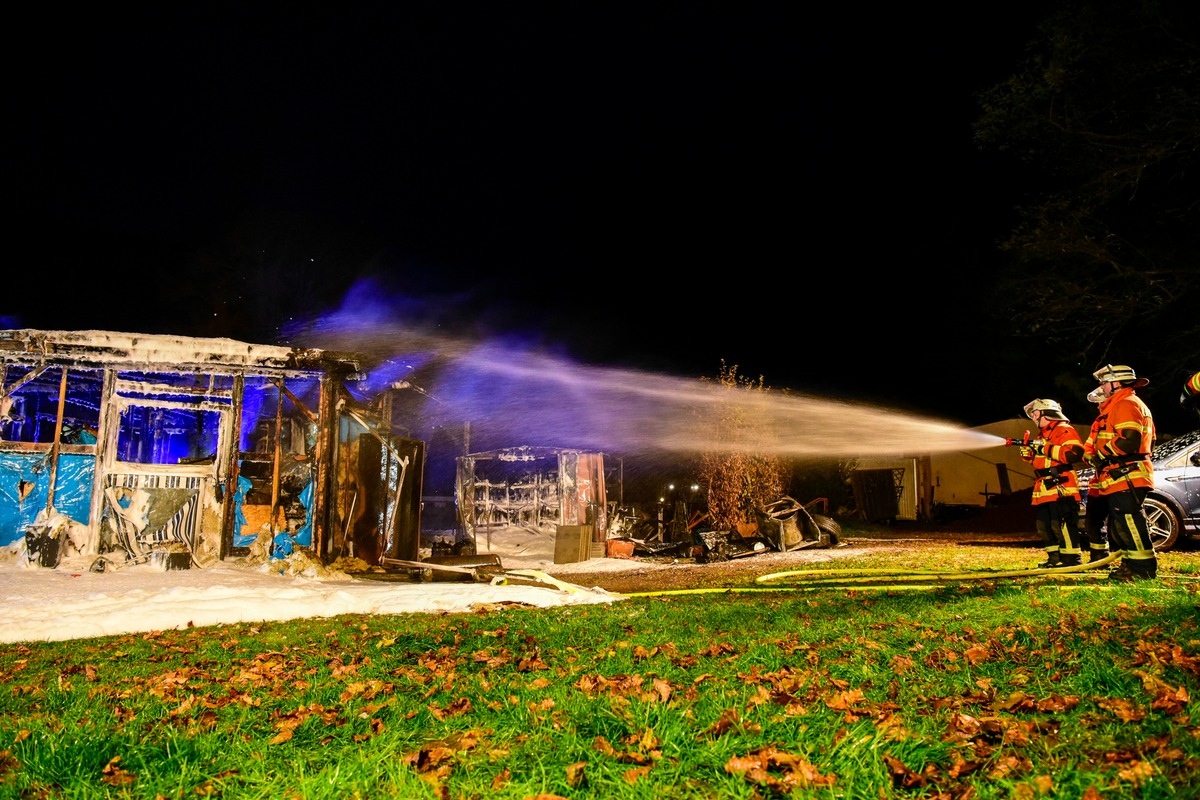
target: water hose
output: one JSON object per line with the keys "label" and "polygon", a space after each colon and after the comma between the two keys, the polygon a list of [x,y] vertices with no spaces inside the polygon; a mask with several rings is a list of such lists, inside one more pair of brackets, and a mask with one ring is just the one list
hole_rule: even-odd
{"label": "water hose", "polygon": [[[805,570],[796,570],[763,575],[756,578],[756,583],[768,583],[786,578],[806,578],[818,583],[863,583],[877,581],[885,577],[902,577],[910,581],[951,581],[955,582],[1001,578],[1044,577],[1061,577],[1072,576],[1106,566],[1123,556],[1123,551],[1116,551],[1102,559],[1074,566],[1035,569],[1029,570],[946,572],[919,572],[887,569]],[[840,577],[845,575],[858,575],[866,577]]]}
{"label": "water hose", "polygon": [[[652,591],[620,594],[625,598],[645,597],[658,597],[695,594],[718,594],[776,592],[807,592],[834,589],[844,589],[856,592],[864,592],[871,591],[892,593],[914,591],[933,591],[942,587],[938,584],[884,584],[853,586],[847,586],[840,584],[819,584],[815,585],[797,585],[785,587],[757,588],[724,588]],[[1119,585],[1095,583],[1086,585],[1054,585],[1047,587],[1062,592],[1069,592],[1081,589],[1092,591],[1112,591],[1123,587]],[[1147,587],[1142,590],[1148,592],[1169,592],[1174,590],[1163,587]]]}
{"label": "water hose", "polygon": [[[939,588],[942,583],[1030,577],[1068,578],[1083,577],[1083,573],[1105,567],[1122,557],[1124,551],[1115,551],[1102,559],[1074,566],[1026,570],[990,571],[928,572],[881,568],[795,570],[758,576],[754,581],[758,584],[767,584],[787,578],[801,578],[804,585],[781,587],[716,587],[709,589],[686,589],[623,593],[623,597],[650,597],[705,594],[723,594],[844,588],[859,591],[926,591]],[[888,578],[901,578],[905,583],[880,582]]]}

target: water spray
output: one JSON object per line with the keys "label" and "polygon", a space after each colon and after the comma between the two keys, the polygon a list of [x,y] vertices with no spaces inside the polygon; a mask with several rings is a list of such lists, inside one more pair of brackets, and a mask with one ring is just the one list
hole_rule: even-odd
{"label": "water spray", "polygon": [[[405,369],[405,374],[391,374],[384,383],[437,398],[436,421],[469,421],[493,437],[495,445],[537,442],[644,454],[751,453],[797,458],[830,459],[897,456],[983,449],[1003,445],[1005,439],[949,421],[920,416],[886,407],[806,394],[799,390],[758,390],[727,386],[715,381],[634,370],[583,365],[507,338],[447,337],[428,327],[423,329],[394,323],[380,292],[363,287],[332,317],[311,326],[309,335],[325,348],[363,353],[382,366]],[[413,386],[409,372],[415,363],[435,376],[427,390]],[[737,425],[720,424],[734,418]]]}

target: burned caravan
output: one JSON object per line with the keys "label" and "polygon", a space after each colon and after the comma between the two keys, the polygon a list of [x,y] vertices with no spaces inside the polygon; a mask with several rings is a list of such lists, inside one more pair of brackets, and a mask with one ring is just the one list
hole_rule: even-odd
{"label": "burned caravan", "polygon": [[425,443],[394,434],[389,391],[373,399],[355,398],[348,387],[364,379],[359,356],[320,350],[251,344],[231,340],[97,331],[48,331],[0,330],[0,546],[18,547],[23,538],[31,562],[54,567],[67,549],[94,558],[94,570],[148,561],[169,568],[203,567],[230,557],[257,553],[276,558],[303,551],[327,564],[348,555],[376,565],[382,556],[417,559]]}

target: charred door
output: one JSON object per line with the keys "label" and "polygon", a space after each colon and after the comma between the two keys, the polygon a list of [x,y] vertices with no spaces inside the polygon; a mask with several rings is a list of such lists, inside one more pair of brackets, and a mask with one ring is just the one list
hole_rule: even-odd
{"label": "charred door", "polygon": [[419,560],[420,504],[425,456],[425,443],[418,440],[378,435],[372,432],[359,433],[345,448],[341,472],[340,504],[346,524],[347,549],[356,557],[376,566],[383,556],[406,560]]}

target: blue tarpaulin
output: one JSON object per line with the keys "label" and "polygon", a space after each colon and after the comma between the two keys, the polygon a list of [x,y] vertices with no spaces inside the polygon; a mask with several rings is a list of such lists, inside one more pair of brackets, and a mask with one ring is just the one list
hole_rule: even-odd
{"label": "blue tarpaulin", "polygon": [[[47,507],[51,474],[49,454],[0,452],[0,545],[12,544],[24,536],[26,527]],[[71,454],[59,454],[55,476],[54,505],[56,511],[85,526],[89,522],[92,486],[96,460],[93,455]]]}
{"label": "blue tarpaulin", "polygon": [[312,535],[312,525],[311,521],[314,485],[311,481],[302,491],[299,498],[306,511],[304,524],[297,529],[293,535],[285,531],[278,533],[273,541],[272,559],[282,559],[292,554],[297,545],[307,547],[311,545]]}
{"label": "blue tarpaulin", "polygon": [[233,545],[239,547],[248,547],[257,539],[257,532],[242,533],[245,526],[249,524],[243,509],[246,495],[252,487],[251,480],[242,475],[238,475],[238,487],[234,497],[235,507],[235,532],[233,538]]}
{"label": "blue tarpaulin", "polygon": [[304,524],[297,529],[294,535],[295,543],[306,547],[311,546],[312,540],[312,511],[313,503],[314,485],[311,481],[302,491],[299,498],[306,511],[305,520]]}

